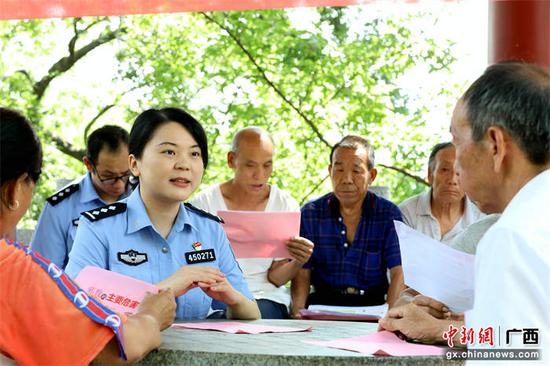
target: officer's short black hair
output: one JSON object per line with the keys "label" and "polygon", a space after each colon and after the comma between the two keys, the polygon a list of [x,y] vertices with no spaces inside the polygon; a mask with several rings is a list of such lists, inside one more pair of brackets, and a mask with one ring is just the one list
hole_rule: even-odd
{"label": "officer's short black hair", "polygon": [[170,122],[174,122],[179,124],[188,131],[193,138],[197,143],[201,151],[201,156],[205,170],[208,164],[208,151],[206,134],[200,123],[190,114],[179,108],[170,107],[159,109],[150,109],[143,112],[137,117],[131,129],[129,143],[129,153],[133,155],[137,158],[141,158],[145,146],[151,139],[156,130],[163,125]]}
{"label": "officer's short black hair", "polygon": [[106,147],[110,152],[117,152],[121,146],[128,146],[129,139],[129,135],[127,131],[119,126],[111,125],[105,125],[91,133],[87,141],[87,156],[93,164],[97,164],[97,160],[100,152]]}

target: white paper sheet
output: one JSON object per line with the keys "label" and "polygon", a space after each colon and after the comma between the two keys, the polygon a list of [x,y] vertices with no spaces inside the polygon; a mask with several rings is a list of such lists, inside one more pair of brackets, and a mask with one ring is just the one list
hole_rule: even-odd
{"label": "white paper sheet", "polygon": [[425,295],[440,301],[445,304],[454,312],[462,312],[472,308],[474,293],[474,256],[454,249],[411,228],[402,222],[394,221],[399,240],[404,277],[406,285]]}
{"label": "white paper sheet", "polygon": [[380,318],[384,316],[387,311],[388,307],[387,303],[375,306],[352,307],[346,306],[313,305],[310,305],[307,309],[312,311],[331,312],[346,314],[363,315],[371,315],[380,317]]}

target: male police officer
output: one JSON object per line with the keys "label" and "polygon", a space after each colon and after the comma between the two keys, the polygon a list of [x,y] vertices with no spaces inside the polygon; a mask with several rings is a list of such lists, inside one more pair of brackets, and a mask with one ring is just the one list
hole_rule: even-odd
{"label": "male police officer", "polygon": [[78,218],[82,212],[111,203],[123,198],[126,194],[130,173],[128,165],[128,132],[118,126],[108,125],[95,130],[89,137],[87,143],[87,155],[82,159],[88,171],[88,173],[77,181],[65,187],[47,199],[47,202],[42,212],[31,243],[33,249],[63,269],[66,266],[78,224]]}

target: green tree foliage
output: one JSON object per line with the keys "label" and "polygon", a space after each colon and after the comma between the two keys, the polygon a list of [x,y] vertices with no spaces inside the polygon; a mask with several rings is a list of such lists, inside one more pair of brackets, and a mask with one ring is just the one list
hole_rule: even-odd
{"label": "green tree foliage", "polygon": [[[388,186],[393,200],[398,201],[426,188],[422,172],[429,147],[438,140],[438,131],[430,131],[425,121],[426,109],[411,102],[410,97],[397,82],[418,64],[428,65],[431,72],[447,72],[454,61],[448,44],[439,45],[432,39],[415,36],[408,27],[419,17],[368,19],[360,7],[347,8],[322,8],[311,10],[312,19],[305,27],[297,23],[292,10],[280,10],[135,16],[122,18],[99,18],[6,22],[0,23],[0,45],[3,57],[0,61],[0,99],[3,105],[20,109],[32,118],[46,149],[44,179],[38,189],[38,198],[29,217],[36,218],[44,198],[54,190],[53,177],[75,177],[84,171],[78,160],[82,157],[85,135],[102,123],[116,123],[128,127],[139,112],[150,107],[178,106],[188,110],[203,123],[208,134],[212,160],[203,182],[204,186],[229,178],[231,174],[225,161],[232,134],[240,128],[251,125],[264,127],[273,134],[277,144],[273,183],[292,192],[299,201],[303,202],[331,189],[327,174],[330,146],[346,134],[352,133],[368,137],[384,162],[379,167],[378,184]],[[94,72],[81,66],[92,53],[100,52],[116,60],[111,83],[107,85],[77,85],[78,74]]]}

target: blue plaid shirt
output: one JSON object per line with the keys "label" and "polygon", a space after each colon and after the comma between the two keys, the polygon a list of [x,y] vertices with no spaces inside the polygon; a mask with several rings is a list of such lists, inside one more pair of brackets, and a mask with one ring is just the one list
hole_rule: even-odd
{"label": "blue plaid shirt", "polygon": [[363,204],[362,215],[357,228],[354,240],[350,246],[346,241],[346,229],[339,208],[339,202],[334,194],[330,193],[308,203],[301,209],[301,220],[300,235],[312,241],[315,245],[313,253],[309,261],[303,266],[307,269],[311,269],[311,285],[336,289],[351,287],[365,290],[377,288],[386,292],[389,286],[385,269],[390,269],[401,264],[399,244],[393,220],[402,221],[401,212],[395,204],[368,191]]}

